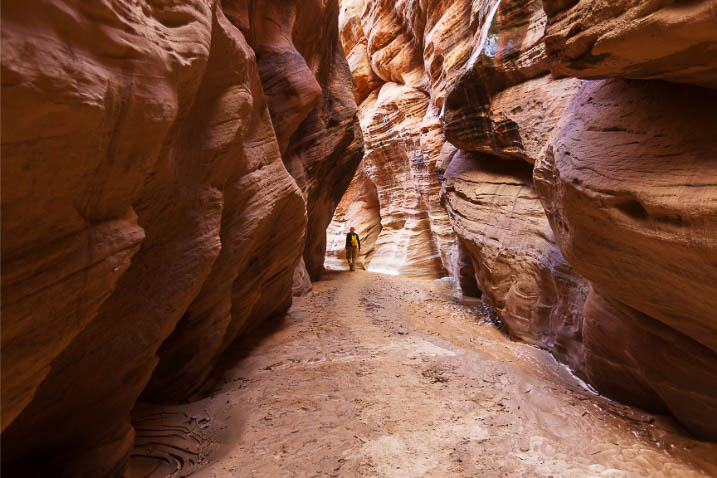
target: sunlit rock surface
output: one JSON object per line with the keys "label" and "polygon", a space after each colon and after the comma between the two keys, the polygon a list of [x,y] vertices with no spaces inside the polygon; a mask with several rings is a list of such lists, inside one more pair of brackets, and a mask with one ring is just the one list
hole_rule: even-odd
{"label": "sunlit rock surface", "polygon": [[[717,4],[713,2],[530,0],[503,2],[497,0],[440,2],[362,0],[341,2],[341,37],[351,63],[366,148],[363,168],[377,189],[382,227],[369,268],[394,273],[429,271],[464,278],[467,252],[483,298],[495,307],[513,337],[544,346],[606,394],[655,410],[669,411],[700,437],[715,438],[714,391],[716,278],[715,163],[717,120],[714,89],[717,70]],[[343,233],[338,223],[353,220],[346,207],[328,235]],[[648,335],[667,349],[660,355],[642,339]],[[433,192],[442,185],[446,217]],[[456,233],[442,233],[448,217]],[[355,212],[354,223],[368,220]],[[687,360],[695,363],[695,370],[687,370]]]}
{"label": "sunlit rock surface", "polygon": [[[138,398],[160,401],[186,399],[199,387],[221,354],[240,333],[290,306],[294,273],[302,255],[319,271],[323,265],[324,230],[361,157],[361,141],[348,68],[338,41],[337,2],[315,2],[285,9],[289,3],[255,2],[249,10],[245,2],[195,0],[179,4],[143,5],[130,2],[24,4],[12,1],[2,4],[2,230],[2,422],[3,472],[9,476],[121,476],[135,435],[128,417]],[[313,248],[303,252],[307,235]]]}
{"label": "sunlit rock surface", "polygon": [[[359,108],[366,149],[362,168],[377,187],[382,228],[367,269],[383,272],[430,276],[451,275],[461,287],[483,297],[501,313],[511,335],[547,347],[576,370],[582,371],[581,311],[588,287],[561,256],[532,183],[532,165],[545,151],[552,132],[582,83],[574,78],[552,80],[543,40],[546,17],[539,2],[430,2],[425,5],[409,1],[394,5],[378,1],[342,2],[342,37],[346,51],[369,57],[353,70],[357,98],[364,98]],[[344,222],[353,218],[341,215],[329,231],[329,242]],[[366,64],[383,83],[370,89]],[[444,205],[440,201],[440,188],[445,172]],[[354,223],[364,219],[356,215]]]}
{"label": "sunlit rock surface", "polygon": [[337,208],[332,221],[327,231],[327,237],[332,241],[327,244],[326,265],[331,270],[349,270],[345,252],[346,236],[353,226],[360,238],[361,246],[358,263],[361,268],[366,269],[374,254],[377,239],[381,230],[381,219],[379,211],[379,201],[376,187],[363,168],[361,164]]}
{"label": "sunlit rock surface", "polygon": [[[468,20],[464,4],[458,9],[432,11],[430,19],[413,1],[397,6],[381,2],[343,1],[341,7],[340,23],[343,45],[352,68],[356,99],[360,102],[359,111],[366,150],[362,167],[365,177],[357,175],[354,181],[370,181],[377,191],[381,227],[375,246],[364,260],[368,270],[421,277],[455,276],[459,268],[458,242],[439,198],[441,174],[440,155],[445,141],[439,116],[445,84],[455,66],[452,57],[445,61],[441,55],[455,51],[468,41]],[[362,224],[365,218],[373,218],[347,203],[335,217],[328,233],[331,253],[327,256],[327,266],[342,267],[342,239],[333,235],[345,235],[346,223],[354,224],[359,231],[372,229],[371,224]],[[431,83],[424,67],[424,56],[433,66],[436,85],[435,92],[428,93],[426,87]],[[432,53],[416,47],[418,39],[423,40],[424,31]],[[448,38],[445,29],[454,29],[454,34]]]}

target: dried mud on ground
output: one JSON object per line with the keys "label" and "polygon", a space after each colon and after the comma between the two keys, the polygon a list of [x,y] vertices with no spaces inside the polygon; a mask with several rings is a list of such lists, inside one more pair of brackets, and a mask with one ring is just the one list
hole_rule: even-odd
{"label": "dried mud on ground", "polygon": [[593,394],[545,351],[509,340],[492,324],[480,318],[481,308],[464,305],[454,298],[446,281],[423,281],[361,272],[330,273],[325,280],[314,284],[313,295],[297,298],[289,313],[238,345],[199,401],[184,405],[139,407],[134,416],[138,443],[129,468],[128,477],[341,477],[345,476],[430,477],[518,476],[523,477],[670,477],[717,476],[717,445],[692,440],[669,418],[651,415]]}

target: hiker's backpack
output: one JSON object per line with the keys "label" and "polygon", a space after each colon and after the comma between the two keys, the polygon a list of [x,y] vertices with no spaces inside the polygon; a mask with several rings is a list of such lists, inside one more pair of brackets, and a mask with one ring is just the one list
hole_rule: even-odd
{"label": "hiker's backpack", "polygon": [[351,243],[352,247],[357,247],[358,245],[357,239],[357,235],[353,234],[351,236]]}

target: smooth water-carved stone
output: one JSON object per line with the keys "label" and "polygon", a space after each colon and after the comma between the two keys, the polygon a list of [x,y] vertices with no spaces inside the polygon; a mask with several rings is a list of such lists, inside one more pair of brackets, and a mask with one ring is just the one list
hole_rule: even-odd
{"label": "smooth water-carved stone", "polygon": [[582,372],[582,308],[587,292],[587,284],[575,273],[559,251],[549,223],[532,184],[532,166],[521,161],[503,161],[478,153],[460,151],[455,155],[447,169],[443,192],[444,202],[456,230],[473,262],[478,284],[483,296],[498,312],[512,337],[546,347],[577,372]]}

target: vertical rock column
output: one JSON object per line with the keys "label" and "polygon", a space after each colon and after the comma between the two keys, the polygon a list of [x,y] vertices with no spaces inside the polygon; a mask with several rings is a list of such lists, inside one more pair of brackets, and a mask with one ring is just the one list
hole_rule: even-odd
{"label": "vertical rock column", "polygon": [[589,78],[612,78],[584,83],[554,134],[549,147],[535,168],[535,182],[560,246],[568,261],[589,280],[592,289],[584,308],[585,361],[587,378],[603,393],[654,411],[669,411],[699,437],[717,440],[717,324],[714,311],[717,306],[717,161],[717,91],[717,19],[715,2],[668,3],[662,2],[617,2],[611,5],[582,1],[569,3],[548,1],[543,3],[548,16],[545,42],[554,72]]}
{"label": "vertical rock column", "polygon": [[326,231],[335,209],[353,177],[363,153],[363,140],[360,130],[352,87],[350,71],[339,39],[338,24],[338,0],[325,2],[314,0],[306,2],[267,1],[253,3],[249,13],[251,29],[249,34],[250,42],[256,49],[260,76],[266,91],[273,122],[277,127],[284,163],[301,189],[306,202],[308,224],[303,257],[306,269],[313,280],[317,280],[322,272],[326,248]]}
{"label": "vertical rock column", "polygon": [[717,194],[717,163],[715,138],[717,95],[713,90],[658,82],[617,80],[590,82],[584,86],[569,113],[572,121],[564,123],[545,157],[536,168],[536,183],[561,247],[570,263],[591,281],[592,291],[585,307],[586,372],[592,383],[602,392],[651,410],[672,411],[683,423],[703,437],[715,438],[717,405],[717,374],[717,332],[714,314],[717,286],[717,224],[714,220]]}

